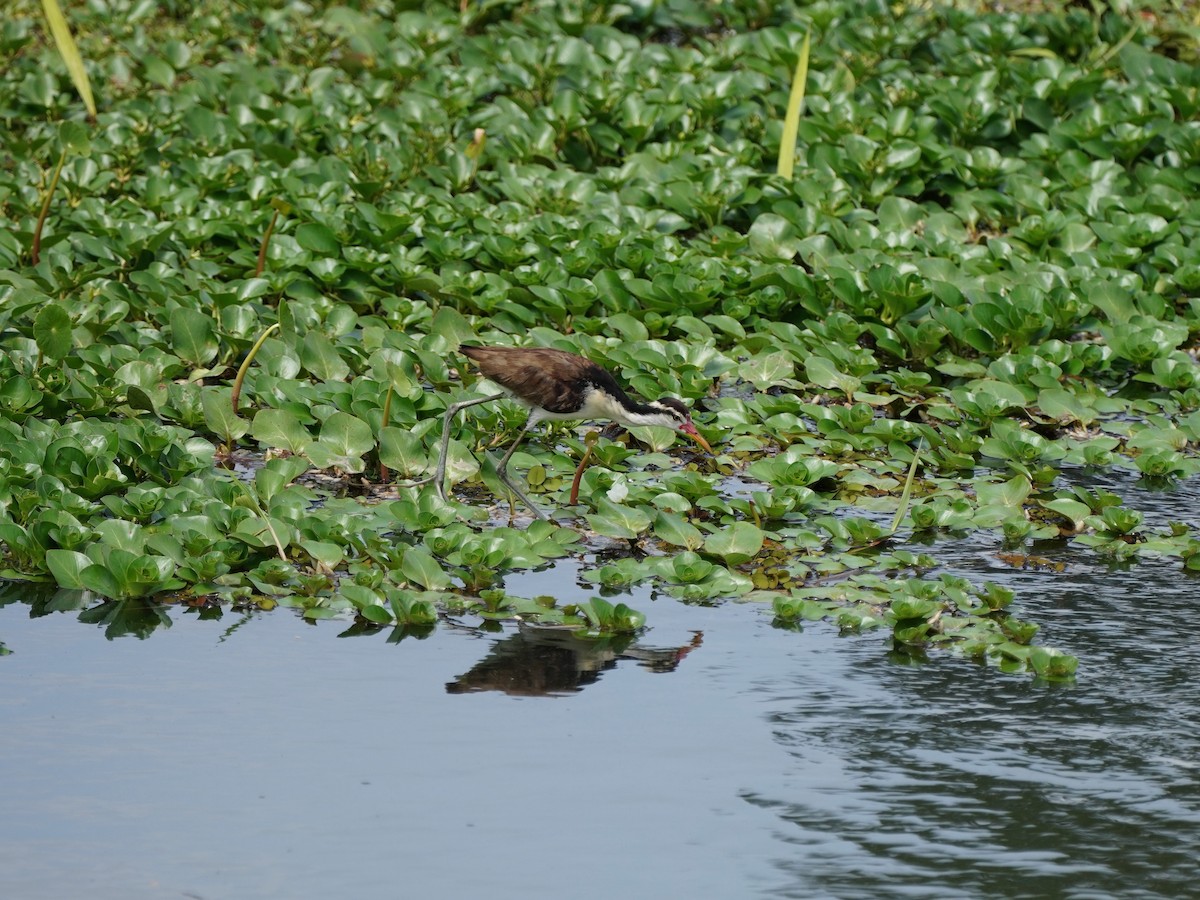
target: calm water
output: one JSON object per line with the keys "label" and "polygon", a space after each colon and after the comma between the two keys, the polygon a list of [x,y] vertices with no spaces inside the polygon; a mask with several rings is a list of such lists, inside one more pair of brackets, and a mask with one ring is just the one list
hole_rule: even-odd
{"label": "calm water", "polygon": [[[712,610],[639,594],[631,599],[654,628],[636,644],[586,653],[562,637],[440,628],[429,638],[388,643],[386,634],[339,638],[339,623],[306,624],[285,611],[209,621],[173,608],[171,627],[111,641],[72,612],[32,618],[20,601],[0,608],[0,639],[13,653],[0,661],[0,898],[39,898],[617,897],[994,897],[1135,898],[1200,896],[1200,697],[1195,688],[1200,655],[1191,627],[1200,587],[1174,564],[1145,563],[1120,571],[1055,546],[1034,551],[1068,563],[1066,574],[1012,571],[995,559],[995,544],[975,540],[937,544],[930,551],[952,571],[1016,586],[1020,613],[1043,625],[1042,639],[1082,657],[1077,684],[1051,687],[942,655],[921,666],[890,658],[883,633],[841,638],[826,624],[795,633],[778,630],[760,607],[732,603]],[[1195,492],[1132,492],[1130,502],[1158,521],[1173,518],[1197,524]],[[569,565],[508,582],[514,592],[586,597]]]}

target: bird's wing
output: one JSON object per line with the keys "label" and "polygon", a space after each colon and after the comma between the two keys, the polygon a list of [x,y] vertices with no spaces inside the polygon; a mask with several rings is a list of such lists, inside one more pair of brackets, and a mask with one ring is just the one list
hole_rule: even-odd
{"label": "bird's wing", "polygon": [[510,392],[516,399],[551,412],[566,414],[578,411],[584,405],[586,390],[607,374],[603,369],[581,356],[550,348],[489,348],[463,347],[461,351],[475,362],[481,373]]}

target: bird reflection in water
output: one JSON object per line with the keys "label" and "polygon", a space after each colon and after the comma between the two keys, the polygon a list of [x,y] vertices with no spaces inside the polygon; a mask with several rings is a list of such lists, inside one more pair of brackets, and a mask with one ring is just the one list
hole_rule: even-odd
{"label": "bird reflection in water", "polygon": [[485,691],[499,691],[516,696],[559,696],[577,692],[600,679],[601,672],[615,668],[620,660],[629,659],[654,672],[671,672],[693,650],[702,645],[703,633],[694,631],[692,640],[682,647],[656,648],[639,645],[631,634],[599,637],[583,635],[572,629],[538,626],[521,623],[518,631],[493,646],[488,655],[469,671],[446,685],[447,692],[455,694]]}

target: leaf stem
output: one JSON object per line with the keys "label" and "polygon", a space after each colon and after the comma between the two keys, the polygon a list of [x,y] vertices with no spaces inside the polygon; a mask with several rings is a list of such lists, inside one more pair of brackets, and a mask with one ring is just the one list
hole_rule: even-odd
{"label": "leaf stem", "polygon": [[32,241],[30,257],[33,265],[37,265],[40,260],[40,247],[43,228],[48,215],[52,198],[59,180],[61,171],[64,165],[67,154],[66,147],[61,153],[50,182],[43,203],[35,228]]}
{"label": "leaf stem", "polygon": [[231,401],[234,414],[238,415],[239,398],[243,382],[248,369],[260,348],[270,334],[280,327],[280,323],[276,322],[267,328],[252,347],[237,372],[231,394]]}

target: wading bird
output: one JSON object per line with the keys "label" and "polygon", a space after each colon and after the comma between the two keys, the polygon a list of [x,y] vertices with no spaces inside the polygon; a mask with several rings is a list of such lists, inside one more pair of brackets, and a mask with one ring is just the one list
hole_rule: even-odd
{"label": "wading bird", "polygon": [[688,435],[711,454],[711,448],[692,423],[688,407],[679,399],[667,397],[641,404],[628,396],[609,372],[599,365],[575,354],[550,348],[483,347],[463,346],[460,351],[473,361],[483,375],[503,388],[503,392],[452,404],[446,412],[435,478],[439,495],[446,501],[445,477],[452,419],[461,410],[507,397],[529,408],[529,416],[523,428],[497,466],[497,475],[539,519],[545,517],[521,489],[508,478],[507,465],[517,447],[532,428],[543,421],[586,420],[611,420],[627,427],[644,426],[670,427]]}

